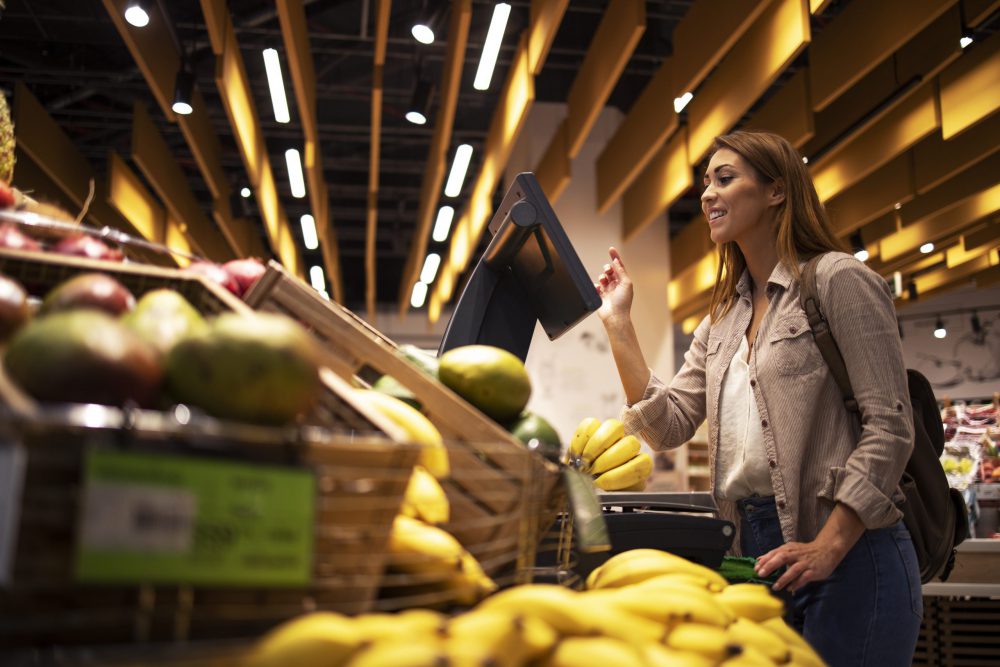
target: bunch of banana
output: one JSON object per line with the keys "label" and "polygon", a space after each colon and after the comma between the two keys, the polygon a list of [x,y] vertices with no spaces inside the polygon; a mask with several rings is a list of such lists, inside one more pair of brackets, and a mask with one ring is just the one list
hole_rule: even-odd
{"label": "bunch of banana", "polygon": [[450,505],[447,497],[443,489],[436,479],[422,466],[418,464],[414,468],[407,486],[400,511],[406,516],[434,525],[440,525],[448,522],[450,517]]}
{"label": "bunch of banana", "polygon": [[566,454],[566,461],[593,475],[597,486],[606,491],[642,491],[653,468],[652,457],[647,453],[640,452],[640,441],[634,436],[625,434],[624,425],[618,420],[613,418],[602,421],[589,417],[582,420],[575,431]]}
{"label": "bunch of banana", "polygon": [[437,479],[447,478],[451,473],[447,451],[440,433],[430,420],[419,411],[401,400],[374,390],[362,389],[354,389],[354,395],[367,406],[399,427],[406,433],[410,441],[422,447],[419,460],[420,464]]}

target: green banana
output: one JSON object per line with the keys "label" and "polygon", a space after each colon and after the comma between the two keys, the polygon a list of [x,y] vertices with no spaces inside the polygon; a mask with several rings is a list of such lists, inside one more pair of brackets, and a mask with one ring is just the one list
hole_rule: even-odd
{"label": "green banana", "polygon": [[582,457],[586,465],[591,465],[596,458],[615,443],[625,436],[624,426],[618,419],[610,418],[601,423],[600,425],[589,439],[586,444],[582,453]]}
{"label": "green banana", "polygon": [[595,480],[595,484],[600,488],[606,491],[612,491],[624,489],[632,486],[639,482],[644,482],[652,472],[653,466],[652,456],[645,452],[640,452],[630,460],[598,476]]}
{"label": "green banana", "polygon": [[641,446],[639,439],[632,435],[627,435],[615,443],[596,458],[591,466],[590,471],[592,475],[599,475],[623,464],[629,461],[639,453]]}

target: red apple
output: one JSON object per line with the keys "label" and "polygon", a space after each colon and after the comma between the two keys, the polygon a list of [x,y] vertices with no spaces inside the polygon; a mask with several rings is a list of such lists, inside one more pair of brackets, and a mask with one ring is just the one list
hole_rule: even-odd
{"label": "red apple", "polygon": [[0,247],[8,248],[18,250],[41,251],[41,245],[32,238],[20,230],[15,224],[9,223],[0,224]]}
{"label": "red apple", "polygon": [[78,256],[94,259],[112,261],[120,261],[124,258],[121,250],[110,247],[101,240],[87,234],[76,234],[64,238],[51,247],[51,251],[62,254]]}
{"label": "red apple", "polygon": [[221,265],[207,261],[197,261],[188,266],[185,271],[193,274],[200,275],[223,286],[235,295],[240,296],[239,286],[236,281]]}
{"label": "red apple", "polygon": [[5,208],[14,207],[16,200],[13,189],[4,181],[0,179],[0,208]]}
{"label": "red apple", "polygon": [[245,295],[253,285],[266,271],[266,267],[261,260],[254,258],[249,258],[245,259],[238,259],[227,262],[222,267],[236,283],[238,287],[237,295],[241,297]]}

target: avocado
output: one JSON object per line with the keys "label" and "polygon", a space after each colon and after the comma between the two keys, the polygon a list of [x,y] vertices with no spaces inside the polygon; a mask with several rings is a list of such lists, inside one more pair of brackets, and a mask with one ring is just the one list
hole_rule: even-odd
{"label": "avocado", "polygon": [[178,292],[168,289],[157,289],[148,292],[139,299],[134,310],[122,318],[122,323],[155,348],[161,356],[165,356],[175,344],[186,337],[207,331],[208,326],[201,314]]}
{"label": "avocado", "polygon": [[132,401],[145,408],[155,405],[162,377],[162,368],[153,349],[113,317],[96,310],[83,309],[53,314],[33,321],[22,329],[11,342],[3,361],[11,378],[29,394],[42,401],[96,403],[108,405],[121,405]]}
{"label": "avocado", "polygon": [[176,344],[167,355],[165,369],[167,390],[175,400],[197,406],[217,417],[258,423],[280,425],[288,422],[315,403],[322,389],[319,377],[319,354],[313,339],[297,322],[284,315],[269,313],[238,314],[226,313],[212,319],[204,332],[187,337]]}
{"label": "avocado", "polygon": [[541,454],[551,460],[558,460],[562,447],[560,438],[554,427],[544,417],[529,411],[524,411],[517,420],[508,426],[508,431],[527,446],[533,439],[538,441],[538,449]]}
{"label": "avocado", "polygon": [[119,316],[132,310],[136,302],[134,295],[119,282],[110,276],[100,273],[84,273],[67,280],[53,288],[45,297],[39,311],[40,316],[68,310],[87,308],[103,311],[113,316]]}
{"label": "avocado", "polygon": [[531,392],[530,380],[526,370],[520,359],[506,350],[486,345],[470,345],[452,349],[439,358],[438,376],[443,383],[499,423],[507,423],[518,417],[528,402]]}

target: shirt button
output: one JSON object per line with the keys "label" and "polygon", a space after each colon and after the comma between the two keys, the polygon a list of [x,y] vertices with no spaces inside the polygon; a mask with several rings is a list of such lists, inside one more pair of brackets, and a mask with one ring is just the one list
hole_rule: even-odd
{"label": "shirt button", "polygon": [[772,459],[770,459],[768,463],[771,468],[775,468],[776,466],[776,461]]}
{"label": "shirt button", "polygon": [[794,326],[790,326],[792,327],[789,327],[789,332],[793,334],[797,333],[798,328]]}
{"label": "shirt button", "polygon": [[784,509],[785,507],[785,502],[783,501],[778,501],[777,503],[777,507],[780,509]]}
{"label": "shirt button", "polygon": [[756,381],[753,379],[750,380],[750,385],[751,387],[755,387],[756,385]]}
{"label": "shirt button", "polygon": [[767,428],[768,427],[768,423],[766,419],[765,419],[761,421],[761,425],[763,428]]}
{"label": "shirt button", "polygon": [[903,405],[899,402],[897,402],[896,406],[896,410],[898,411],[902,411],[903,409]]}

